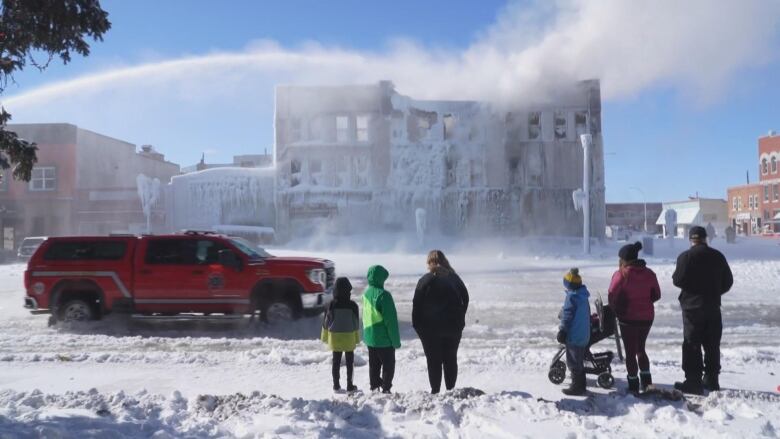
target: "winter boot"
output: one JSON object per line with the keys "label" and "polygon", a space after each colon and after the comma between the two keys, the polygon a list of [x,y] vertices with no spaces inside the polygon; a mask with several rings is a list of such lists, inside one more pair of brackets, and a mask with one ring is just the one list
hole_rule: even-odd
{"label": "winter boot", "polygon": [[710,391],[719,391],[720,389],[719,382],[719,378],[717,374],[705,374],[703,378],[702,384],[704,388]]}
{"label": "winter boot", "polygon": [[347,388],[346,387],[347,392],[354,392],[358,390],[358,387],[351,383],[348,383]]}
{"label": "winter boot", "polygon": [[340,385],[339,380],[335,380],[334,379],[333,390],[337,392],[341,390],[341,389]]}
{"label": "winter boot", "polygon": [[650,372],[649,370],[647,371],[640,371],[640,376],[639,374],[640,382],[640,389],[642,392],[646,391],[648,387],[652,384],[652,377]]}
{"label": "winter boot", "polygon": [[631,375],[627,376],[628,387],[628,391],[631,393],[636,394],[639,392],[639,377],[635,376],[629,376]]}
{"label": "winter boot", "polygon": [[577,374],[572,374],[572,377],[570,387],[562,390],[563,393],[570,396],[584,396],[586,393],[586,381],[585,372],[581,372]]}
{"label": "winter boot", "polygon": [[684,393],[699,395],[703,394],[703,389],[701,381],[699,380],[686,379],[684,382],[675,382],[674,388]]}

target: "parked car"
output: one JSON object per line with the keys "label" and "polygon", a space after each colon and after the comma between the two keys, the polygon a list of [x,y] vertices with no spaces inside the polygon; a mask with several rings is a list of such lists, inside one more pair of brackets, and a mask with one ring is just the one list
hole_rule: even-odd
{"label": "parked car", "polygon": [[23,240],[17,251],[17,259],[21,261],[28,261],[41,244],[48,238],[46,237],[28,237],[23,239]]}
{"label": "parked car", "polygon": [[297,257],[276,257],[242,239],[208,232],[187,232],[179,234],[154,236],[51,237],[42,244],[29,261],[24,280],[26,290],[25,307],[36,313],[51,313],[55,320],[64,321],[96,320],[109,313],[127,313],[151,315],[171,315],[183,313],[222,314],[253,314],[258,311],[265,320],[284,320],[297,318],[303,314],[319,314],[332,299],[335,271],[334,263],[326,259]]}

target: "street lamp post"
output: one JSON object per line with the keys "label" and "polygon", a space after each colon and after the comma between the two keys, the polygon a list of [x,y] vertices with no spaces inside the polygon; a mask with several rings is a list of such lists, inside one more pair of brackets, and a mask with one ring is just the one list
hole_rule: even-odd
{"label": "street lamp post", "polygon": [[582,134],[580,138],[584,152],[583,167],[583,201],[582,205],[584,218],[583,219],[583,249],[585,254],[590,254],[590,180],[591,168],[590,164],[591,160],[592,134]]}
{"label": "street lamp post", "polygon": [[628,189],[632,189],[637,191],[641,194],[643,198],[644,212],[644,232],[646,233],[648,232],[647,213],[647,205],[645,193],[640,189],[637,187],[631,187]]}

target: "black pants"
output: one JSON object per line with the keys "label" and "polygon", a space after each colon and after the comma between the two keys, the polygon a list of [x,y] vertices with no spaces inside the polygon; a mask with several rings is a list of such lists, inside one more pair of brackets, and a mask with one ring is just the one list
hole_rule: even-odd
{"label": "black pants", "polygon": [[457,359],[457,353],[461,337],[461,334],[447,336],[435,335],[422,335],[420,336],[427,362],[428,375],[432,393],[438,393],[440,390],[443,370],[445,385],[447,390],[454,388],[456,383],[458,370]]}
{"label": "black pants", "polygon": [[[720,371],[720,344],[722,333],[722,320],[720,310],[715,311],[683,310],[683,317],[684,339],[682,349],[682,367],[687,380],[700,381],[703,372],[709,375],[717,375]],[[702,360],[702,347],[704,351],[704,357]]]}
{"label": "black pants", "polygon": [[368,347],[369,357],[369,367],[370,389],[373,390],[380,388],[384,391],[390,391],[395,369],[395,349],[392,347]]}
{"label": "black pants", "polygon": [[[340,368],[341,362],[342,352],[333,351],[332,368],[332,373],[334,386],[339,385],[340,373]],[[354,352],[346,352],[345,354],[347,373],[347,381],[348,385],[353,384],[354,356]]]}

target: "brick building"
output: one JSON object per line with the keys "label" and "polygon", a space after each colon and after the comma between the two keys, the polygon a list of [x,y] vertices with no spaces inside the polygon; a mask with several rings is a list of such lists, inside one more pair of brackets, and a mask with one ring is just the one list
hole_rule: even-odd
{"label": "brick building", "polygon": [[728,188],[728,198],[729,220],[739,235],[750,235],[766,233],[780,233],[780,171],[779,167],[780,155],[780,137],[773,130],[758,139],[758,167],[759,183],[743,185]]}
{"label": "brick building", "polygon": [[780,136],[773,131],[766,136],[759,138],[759,184],[761,192],[760,196],[761,202],[761,218],[765,226],[766,231],[777,233],[780,232],[780,170],[778,170],[778,161],[780,161]]}
{"label": "brick building", "polygon": [[[136,180],[139,174],[159,179],[161,184],[168,183],[172,176],[179,174],[179,166],[164,160],[164,156],[147,145],[138,150],[135,145],[68,124],[11,124],[8,129],[17,133],[19,137],[38,144],[38,161],[33,169],[31,182],[14,181],[10,176],[10,170],[0,171],[6,174],[0,184],[0,232],[4,250],[15,249],[24,237],[89,234],[103,234],[113,232],[140,232],[145,230],[146,220],[142,210]],[[164,204],[159,201],[152,210],[152,226],[158,228],[164,224]]]}

